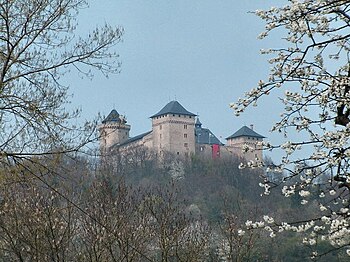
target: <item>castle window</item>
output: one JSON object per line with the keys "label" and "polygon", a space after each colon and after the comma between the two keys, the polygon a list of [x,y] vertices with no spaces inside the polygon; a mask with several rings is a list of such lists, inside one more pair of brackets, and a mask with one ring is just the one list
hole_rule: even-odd
{"label": "castle window", "polygon": [[161,126],[160,124],[159,129],[162,130],[162,125]]}
{"label": "castle window", "polygon": [[178,117],[181,117],[181,115],[178,115]]}
{"label": "castle window", "polygon": [[188,157],[188,152],[185,152],[185,157]]}
{"label": "castle window", "polygon": [[160,139],[162,139],[162,134],[160,134]]}
{"label": "castle window", "polygon": [[187,125],[185,123],[184,128],[185,129],[187,129]]}
{"label": "castle window", "polygon": [[187,134],[184,134],[184,138],[187,138]]}
{"label": "castle window", "polygon": [[175,114],[172,115],[175,116]]}
{"label": "castle window", "polygon": [[184,147],[188,147],[188,143],[184,143]]}

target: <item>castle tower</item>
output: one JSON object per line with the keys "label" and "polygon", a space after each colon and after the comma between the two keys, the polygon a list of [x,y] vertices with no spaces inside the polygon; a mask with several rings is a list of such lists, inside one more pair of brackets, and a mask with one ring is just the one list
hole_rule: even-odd
{"label": "castle tower", "polygon": [[113,109],[108,116],[104,119],[99,127],[100,137],[100,149],[102,154],[106,154],[113,145],[117,145],[122,143],[126,141],[129,137],[130,125],[126,125],[126,119],[122,116],[114,109]]}
{"label": "castle tower", "polygon": [[183,158],[195,153],[195,117],[196,115],[188,111],[177,101],[171,101],[158,112],[152,116],[151,115],[152,123],[153,147],[157,153],[162,154],[165,152],[170,152]]}
{"label": "castle tower", "polygon": [[[253,130],[253,126],[250,127],[244,126],[241,128],[236,132],[230,136],[226,138],[227,142],[227,147],[229,147],[233,153],[244,158],[248,161],[254,161],[257,159],[262,160],[263,155],[262,154],[262,149],[261,145],[258,145],[258,142],[261,142],[265,137],[257,133]],[[246,146],[254,150],[249,151],[244,154],[243,155],[242,149]]]}

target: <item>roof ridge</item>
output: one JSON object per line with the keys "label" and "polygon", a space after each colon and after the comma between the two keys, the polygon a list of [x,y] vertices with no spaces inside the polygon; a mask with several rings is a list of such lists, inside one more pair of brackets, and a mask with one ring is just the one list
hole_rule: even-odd
{"label": "roof ridge", "polygon": [[245,124],[244,126],[240,128],[240,129],[230,136],[225,139],[227,140],[232,138],[243,137],[241,136],[252,137],[261,138],[265,138],[265,137],[259,134],[247,126]]}
{"label": "roof ridge", "polygon": [[171,101],[167,104],[157,113],[151,116],[150,118],[152,118],[166,114],[179,114],[183,115],[196,116],[196,115],[190,112],[183,107],[178,101],[174,100],[172,101]]}

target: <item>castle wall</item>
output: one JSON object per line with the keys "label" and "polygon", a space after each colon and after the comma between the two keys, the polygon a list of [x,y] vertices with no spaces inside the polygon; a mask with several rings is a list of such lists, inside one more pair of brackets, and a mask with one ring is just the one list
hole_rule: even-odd
{"label": "castle wall", "polygon": [[[257,159],[262,160],[263,155],[262,154],[262,147],[258,145],[258,141],[259,142],[263,140],[261,138],[251,137],[238,137],[236,138],[230,139],[226,142],[228,142],[227,147],[226,145],[228,151],[233,154],[240,157],[244,157],[247,161],[256,161]],[[247,148],[248,150],[246,151],[243,149]]]}
{"label": "castle wall", "polygon": [[196,144],[196,155],[201,156],[199,157],[210,158],[217,158],[221,157],[221,151],[223,147],[224,146],[219,145],[215,145],[218,146],[219,150],[216,154],[213,151],[213,146],[216,146],[213,144]]}
{"label": "castle wall", "polygon": [[199,157],[210,158],[212,157],[212,148],[210,144],[196,144],[195,149],[196,147],[196,155],[201,156]]}
{"label": "castle wall", "polygon": [[142,140],[143,145],[149,149],[153,149],[153,132],[151,132],[151,133],[145,136]]}

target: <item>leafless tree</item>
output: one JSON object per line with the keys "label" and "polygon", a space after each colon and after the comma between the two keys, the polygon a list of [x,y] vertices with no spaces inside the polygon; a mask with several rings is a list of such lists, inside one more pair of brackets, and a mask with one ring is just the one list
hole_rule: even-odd
{"label": "leafless tree", "polygon": [[103,180],[95,182],[88,192],[90,197],[86,197],[84,212],[81,217],[80,236],[83,257],[85,261],[148,261],[148,253],[147,249],[150,241],[150,232],[147,217],[140,207],[142,200],[142,192],[139,190],[134,190],[121,181],[114,185],[109,181]]}
{"label": "leafless tree", "polygon": [[61,198],[54,192],[46,190],[42,190],[35,185],[28,183],[27,185],[16,183],[6,187],[2,187],[2,198],[0,212],[0,261],[59,261],[76,260],[77,247],[74,243],[74,239],[77,232],[77,222],[76,209],[68,202]]}
{"label": "leafless tree", "polygon": [[116,61],[117,55],[111,48],[120,41],[123,32],[121,28],[107,25],[95,29],[85,38],[75,34],[77,15],[80,10],[87,7],[87,0],[37,0],[33,1],[17,0],[0,0],[0,126],[1,130],[0,143],[0,149],[1,161],[30,155],[47,154],[74,151],[87,142],[94,129],[94,123],[88,123],[80,129],[71,124],[69,120],[77,116],[78,111],[69,112],[63,107],[68,101],[68,89],[60,83],[60,78],[72,69],[83,76],[92,77],[94,69],[106,74],[118,72],[119,63]]}
{"label": "leafless tree", "polygon": [[179,197],[175,184],[171,183],[164,187],[159,186],[152,189],[148,192],[143,204],[150,216],[153,241],[154,257],[160,261],[204,261],[209,247],[208,242],[210,231],[205,222],[199,219],[193,219],[190,215],[186,213],[186,205]]}

